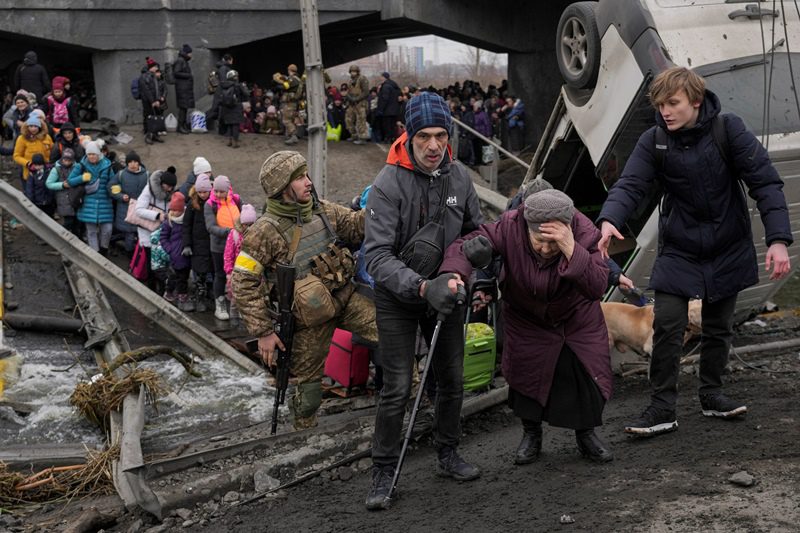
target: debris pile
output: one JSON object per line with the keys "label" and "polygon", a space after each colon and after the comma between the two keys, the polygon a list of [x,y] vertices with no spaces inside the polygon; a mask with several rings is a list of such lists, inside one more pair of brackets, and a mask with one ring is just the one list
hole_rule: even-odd
{"label": "debris pile", "polygon": [[112,472],[112,463],[119,458],[119,447],[115,446],[104,451],[89,450],[86,464],[46,468],[27,477],[19,472],[11,471],[5,463],[0,463],[0,506],[4,508],[39,502],[53,502],[71,499],[76,496],[99,495],[110,494],[114,492]]}

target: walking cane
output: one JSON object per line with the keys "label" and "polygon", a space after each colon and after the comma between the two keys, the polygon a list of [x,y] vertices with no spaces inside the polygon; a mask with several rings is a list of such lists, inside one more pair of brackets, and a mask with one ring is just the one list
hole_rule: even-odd
{"label": "walking cane", "polygon": [[[413,407],[409,420],[402,448],[400,453],[389,493],[386,497],[387,503],[391,500],[396,488],[409,443],[411,439],[425,384],[434,354],[442,324],[447,317],[444,313],[439,312],[437,316],[437,322],[432,337],[431,342]],[[466,298],[466,293],[463,285],[458,285],[456,297],[456,305],[464,305]]]}

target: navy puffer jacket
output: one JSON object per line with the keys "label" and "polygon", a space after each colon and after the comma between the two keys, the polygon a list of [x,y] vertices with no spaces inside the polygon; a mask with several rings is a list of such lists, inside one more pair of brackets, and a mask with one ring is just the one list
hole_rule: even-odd
{"label": "navy puffer jacket", "polygon": [[730,296],[758,282],[757,262],[746,201],[736,176],[741,179],[756,204],[764,224],[767,246],[778,240],[790,245],[793,241],[782,182],[765,149],[737,115],[723,115],[728,141],[732,168],[728,167],[713,138],[711,120],[720,113],[720,104],[716,95],[707,90],[695,127],[669,132],[660,114],[656,113],[657,124],[667,131],[668,147],[663,162],[663,174],[660,178],[655,153],[655,126],[642,134],[618,182],[611,188],[598,220],[607,220],[620,229],[627,218],[640,204],[647,191],[659,181],[664,186],[665,196],[659,222],[659,250],[650,281],[650,289],[693,298],[703,298],[710,302]]}

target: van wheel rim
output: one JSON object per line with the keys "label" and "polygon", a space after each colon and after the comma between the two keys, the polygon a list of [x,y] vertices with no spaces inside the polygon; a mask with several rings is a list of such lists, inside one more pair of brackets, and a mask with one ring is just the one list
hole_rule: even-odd
{"label": "van wheel rim", "polygon": [[586,29],[580,20],[575,17],[571,17],[564,26],[561,37],[561,59],[567,71],[576,77],[580,76],[586,68],[588,51]]}

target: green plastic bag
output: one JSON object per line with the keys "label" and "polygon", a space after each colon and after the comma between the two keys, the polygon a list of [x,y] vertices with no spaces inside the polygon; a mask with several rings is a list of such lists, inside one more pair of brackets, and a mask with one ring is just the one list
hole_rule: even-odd
{"label": "green plastic bag", "polygon": [[326,123],[326,129],[327,133],[326,137],[328,141],[338,142],[341,138],[342,128],[341,124],[334,128],[332,127],[330,123]]}

